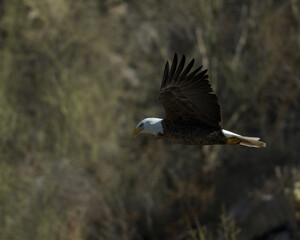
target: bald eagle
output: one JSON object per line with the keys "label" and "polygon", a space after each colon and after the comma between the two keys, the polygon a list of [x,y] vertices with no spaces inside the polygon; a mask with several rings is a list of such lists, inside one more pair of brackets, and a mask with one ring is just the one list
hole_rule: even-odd
{"label": "bald eagle", "polygon": [[166,63],[163,75],[159,96],[159,101],[164,108],[166,115],[164,119],[156,118],[147,118],[141,121],[136,127],[133,132],[134,138],[141,133],[150,133],[155,135],[155,139],[166,139],[174,143],[190,145],[212,145],[216,144],[229,145],[242,145],[250,147],[266,147],[266,143],[259,141],[259,137],[247,137],[222,129],[220,124],[221,120],[220,106],[217,97],[214,93],[208,80],[207,70],[201,71],[202,66],[191,72],[194,64],[194,58],[185,68],[185,56],[183,55],[178,65],[178,58],[176,53],[175,53],[170,70],[168,60]]}

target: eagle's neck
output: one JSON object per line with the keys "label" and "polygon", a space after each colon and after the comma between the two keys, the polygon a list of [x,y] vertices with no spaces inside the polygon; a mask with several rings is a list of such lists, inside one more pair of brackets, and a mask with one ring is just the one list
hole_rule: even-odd
{"label": "eagle's neck", "polygon": [[162,125],[162,120],[164,119],[156,118],[149,118],[145,119],[148,123],[145,127],[143,132],[148,133],[150,133],[156,136],[159,134],[163,134],[164,133]]}

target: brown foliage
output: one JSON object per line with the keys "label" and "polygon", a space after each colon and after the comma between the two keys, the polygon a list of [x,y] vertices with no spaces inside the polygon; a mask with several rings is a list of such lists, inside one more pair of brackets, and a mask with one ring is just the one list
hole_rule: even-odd
{"label": "brown foliage", "polygon": [[[245,239],[271,239],[274,228],[291,233],[296,232],[300,224],[294,224],[294,212],[299,223],[298,181],[300,99],[300,41],[300,4],[296,1],[227,1],[223,0],[153,1],[134,1],[86,0],[75,1],[1,0],[0,5],[0,148],[1,163],[0,169],[1,239],[88,239],[217,239]],[[198,64],[209,68],[210,80],[221,102],[224,128],[251,136],[259,136],[268,144],[265,150],[223,146],[205,147],[182,146],[154,140],[149,134],[132,140],[131,131],[141,118],[163,116],[163,111],[157,100],[164,62],[172,56],[174,51],[197,59]],[[279,209],[293,209],[285,216]],[[222,212],[222,206],[226,206],[227,212]]]}

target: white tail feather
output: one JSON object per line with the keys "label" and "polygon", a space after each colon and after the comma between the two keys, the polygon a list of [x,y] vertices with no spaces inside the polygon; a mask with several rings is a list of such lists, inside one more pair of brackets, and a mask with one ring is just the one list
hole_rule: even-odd
{"label": "white tail feather", "polygon": [[266,147],[266,144],[264,142],[260,141],[257,141],[261,138],[255,137],[250,137],[242,136],[238,134],[225,130],[222,130],[222,131],[226,138],[236,138],[240,140],[240,143],[238,144],[249,147],[254,147],[258,148],[262,147]]}

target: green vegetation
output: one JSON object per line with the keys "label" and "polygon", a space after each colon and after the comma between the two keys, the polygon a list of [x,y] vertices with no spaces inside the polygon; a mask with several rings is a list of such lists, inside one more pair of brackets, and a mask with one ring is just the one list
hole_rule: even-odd
{"label": "green vegetation", "polygon": [[[265,236],[281,226],[289,225],[296,232],[300,227],[300,201],[298,196],[300,143],[299,127],[300,111],[300,2],[293,0],[244,1],[206,0],[169,1],[107,0],[0,0],[0,237],[4,240],[78,240],[119,239],[248,239]],[[155,140],[147,134],[133,140],[131,133],[138,121],[148,116],[163,116],[163,110],[157,100],[165,59],[171,59],[175,51],[209,67],[210,80],[221,102],[224,128],[251,136],[260,136],[267,144],[267,149],[251,149],[243,147],[205,146],[182,146]],[[226,206],[227,212],[222,212],[222,206]]]}

